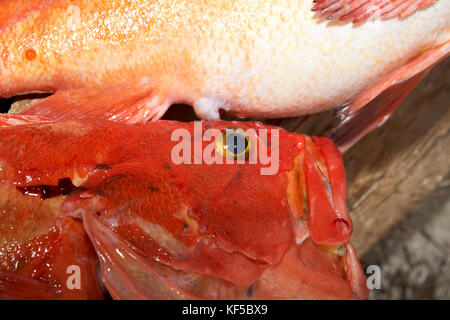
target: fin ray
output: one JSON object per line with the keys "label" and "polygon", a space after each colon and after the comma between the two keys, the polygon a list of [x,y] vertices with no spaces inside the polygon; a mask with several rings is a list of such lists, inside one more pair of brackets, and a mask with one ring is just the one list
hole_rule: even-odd
{"label": "fin ray", "polygon": [[401,104],[406,97],[417,85],[433,66],[441,60],[450,55],[450,40],[439,46],[429,50],[381,79],[376,84],[357,95],[349,105],[344,107],[337,112],[338,123],[333,129],[331,136],[338,146],[340,151],[343,152],[347,150],[369,132],[373,129],[383,124],[394,112]]}
{"label": "fin ray", "polygon": [[433,4],[437,0],[314,0],[312,11],[316,12],[316,17],[322,17],[331,20],[351,20],[355,23],[363,22],[369,19],[388,19],[396,17],[400,18],[404,18],[412,14],[418,10]]}
{"label": "fin ray", "polygon": [[159,96],[153,93],[148,89],[137,89],[129,87],[125,88],[71,89],[57,91],[52,95],[36,103],[29,106],[19,114],[42,116],[57,120],[74,120],[86,118],[100,118],[117,121],[132,123],[138,123],[161,118],[170,105],[169,99],[165,96]]}

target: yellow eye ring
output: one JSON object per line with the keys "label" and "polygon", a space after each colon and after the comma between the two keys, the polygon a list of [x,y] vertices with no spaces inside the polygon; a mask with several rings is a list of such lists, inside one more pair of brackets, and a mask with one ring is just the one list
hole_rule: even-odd
{"label": "yellow eye ring", "polygon": [[243,131],[245,130],[238,128],[240,129],[225,129],[222,134],[220,138],[216,142],[216,146],[218,150],[222,155],[234,160],[241,159],[248,159],[251,146],[250,137]]}

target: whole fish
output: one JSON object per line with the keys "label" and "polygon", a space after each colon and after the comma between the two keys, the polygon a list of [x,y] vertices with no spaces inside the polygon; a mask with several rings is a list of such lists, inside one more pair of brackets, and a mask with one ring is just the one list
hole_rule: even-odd
{"label": "whole fish", "polygon": [[[450,2],[446,0],[264,0],[135,0],[90,1],[74,0],[27,0],[17,1],[1,0],[0,5],[0,98],[36,92],[52,92],[53,95],[20,112],[62,119],[96,117],[133,122],[159,119],[171,104],[182,103],[192,105],[197,115],[204,119],[217,119],[224,113],[242,117],[275,118],[303,115],[341,106],[347,106],[340,115],[343,124],[336,131],[341,144],[348,144],[387,118],[431,67],[450,53]],[[371,107],[354,121],[348,121],[372,101]]]}
{"label": "whole fish", "polygon": [[[362,299],[368,296],[366,281],[354,248],[348,241],[352,231],[352,223],[346,208],[346,182],[342,159],[334,144],[327,138],[310,137],[289,132],[255,122],[229,122],[221,121],[186,123],[162,121],[139,124],[129,124],[99,119],[68,120],[52,122],[41,118],[1,115],[0,120],[0,298],[77,299],[101,299],[102,291],[95,272],[98,262],[101,267],[101,281],[113,298],[125,299]],[[257,150],[266,150],[270,156],[277,154],[277,171],[263,176],[259,170],[268,166],[268,162],[251,162]],[[216,162],[207,164],[205,158],[213,149],[224,163]],[[183,136],[193,154],[178,148],[183,141]],[[218,133],[211,141],[206,137],[209,129]],[[180,154],[187,163],[178,163],[173,157]],[[239,137],[246,141],[242,150],[236,142]],[[196,160],[198,150],[203,153],[203,161]]]}

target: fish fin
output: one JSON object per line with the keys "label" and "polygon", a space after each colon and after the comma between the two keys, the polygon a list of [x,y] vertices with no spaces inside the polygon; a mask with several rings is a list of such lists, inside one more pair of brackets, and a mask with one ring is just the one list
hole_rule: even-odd
{"label": "fish fin", "polygon": [[331,137],[337,144],[341,153],[347,150],[369,132],[386,121],[400,105],[407,96],[423,78],[434,65],[450,54],[450,41],[447,42],[426,52],[397,69],[377,82],[376,84],[362,92],[353,99],[350,104],[344,107],[337,112],[338,123],[334,128]]}
{"label": "fish fin", "polygon": [[183,298],[183,295],[177,290],[172,290],[164,284],[160,276],[154,270],[151,260],[146,261],[141,255],[136,252],[131,245],[120,239],[110,230],[98,221],[90,211],[83,214],[83,220],[85,228],[100,258],[101,274],[101,279],[114,299],[170,299]]}
{"label": "fish fin", "polygon": [[169,99],[165,96],[153,95],[150,88],[138,88],[131,87],[127,88],[116,88],[82,89],[70,89],[58,91],[52,95],[39,101],[25,108],[19,114],[42,116],[59,120],[74,120],[86,118],[100,118],[117,121],[133,123],[145,122],[149,120],[157,120],[161,118],[170,105]]}
{"label": "fish fin", "polygon": [[14,273],[6,272],[0,272],[0,300],[50,300],[58,298],[57,290],[47,283],[19,275]]}
{"label": "fish fin", "polygon": [[98,220],[93,212],[83,212],[83,219],[85,228],[100,257],[102,281],[114,299],[210,299],[225,298],[232,299],[243,295],[229,283],[223,280],[194,273],[179,271],[155,260],[148,256],[130,243],[122,239]]}
{"label": "fish fin", "polygon": [[30,124],[35,123],[48,122],[49,120],[48,118],[36,116],[28,115],[3,114],[0,114],[0,127],[8,127],[12,126]]}
{"label": "fish fin", "polygon": [[325,18],[328,20],[342,20],[340,21],[350,20],[354,23],[359,23],[368,20],[380,19],[384,20],[396,17],[400,18],[404,18],[414,13],[420,9],[434,4],[437,0],[407,0],[403,1],[395,0],[386,1],[374,0],[314,0],[312,11],[316,12],[315,16],[319,18]]}

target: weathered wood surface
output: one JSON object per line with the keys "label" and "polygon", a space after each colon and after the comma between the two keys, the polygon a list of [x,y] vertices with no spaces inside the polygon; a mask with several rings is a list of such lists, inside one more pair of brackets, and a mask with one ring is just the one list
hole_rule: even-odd
{"label": "weathered wood surface", "polygon": [[[354,231],[352,240],[361,256],[365,252],[406,213],[414,208],[415,204],[436,189],[450,175],[450,58],[437,65],[415,89],[393,116],[381,127],[373,131],[344,154],[344,159],[348,182],[348,204],[354,223]],[[323,116],[319,123],[312,119],[299,124],[299,120],[288,120],[281,125],[289,129],[312,134],[327,134],[330,130],[331,113]]]}

